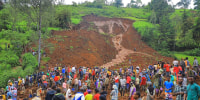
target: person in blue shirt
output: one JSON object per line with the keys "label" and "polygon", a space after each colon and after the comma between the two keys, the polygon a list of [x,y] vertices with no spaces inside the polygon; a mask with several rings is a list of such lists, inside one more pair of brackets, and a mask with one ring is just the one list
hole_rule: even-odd
{"label": "person in blue shirt", "polygon": [[187,87],[187,100],[198,100],[198,99],[200,95],[200,86],[195,83],[194,82],[194,78],[195,77],[191,76],[189,78],[188,76],[189,83]]}
{"label": "person in blue shirt", "polygon": [[164,82],[165,90],[165,95],[167,100],[172,100],[172,93],[171,95],[173,88],[173,84],[170,80],[170,76],[167,76],[167,81]]}

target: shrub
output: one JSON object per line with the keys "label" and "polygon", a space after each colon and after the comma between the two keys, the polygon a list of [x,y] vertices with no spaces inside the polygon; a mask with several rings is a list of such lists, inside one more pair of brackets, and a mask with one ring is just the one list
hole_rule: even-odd
{"label": "shrub", "polygon": [[30,66],[34,68],[38,65],[37,62],[36,58],[30,53],[26,53],[25,55],[24,53],[22,60],[23,58],[23,63],[22,64],[24,70],[27,66]]}
{"label": "shrub", "polygon": [[198,48],[196,48],[189,51],[186,51],[185,53],[186,55],[195,56],[200,56],[200,49]]}
{"label": "shrub", "polygon": [[13,52],[15,51],[9,51],[11,50],[7,51],[3,51],[1,54],[0,61],[0,63],[3,63],[11,65],[11,67],[15,67],[15,66],[19,65],[19,57]]}

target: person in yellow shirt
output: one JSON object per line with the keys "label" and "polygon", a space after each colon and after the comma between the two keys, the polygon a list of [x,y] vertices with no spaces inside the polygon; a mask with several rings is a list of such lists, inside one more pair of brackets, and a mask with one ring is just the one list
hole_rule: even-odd
{"label": "person in yellow shirt", "polygon": [[93,95],[90,93],[92,92],[89,88],[88,91],[87,89],[88,93],[85,97],[85,100],[93,100]]}

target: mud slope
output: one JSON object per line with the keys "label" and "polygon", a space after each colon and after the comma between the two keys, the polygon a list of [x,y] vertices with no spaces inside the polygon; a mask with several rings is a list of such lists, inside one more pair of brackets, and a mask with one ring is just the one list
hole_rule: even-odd
{"label": "mud slope", "polygon": [[[128,63],[129,59],[131,59],[131,64],[136,65],[141,65],[141,66],[150,64],[154,63],[158,60],[170,61],[174,59],[170,58],[164,57],[148,46],[143,42],[142,42],[140,37],[132,26],[133,21],[126,19],[114,18],[110,18],[100,17],[92,15],[88,15],[83,17],[83,21],[78,25],[73,28],[75,30],[63,31],[54,31],[52,37],[45,41],[45,50],[47,54],[51,59],[49,62],[50,65],[53,66],[57,63],[63,64],[67,64],[81,66],[95,66],[95,65],[99,66],[115,68],[130,64]],[[136,48],[136,51],[133,49]]]}

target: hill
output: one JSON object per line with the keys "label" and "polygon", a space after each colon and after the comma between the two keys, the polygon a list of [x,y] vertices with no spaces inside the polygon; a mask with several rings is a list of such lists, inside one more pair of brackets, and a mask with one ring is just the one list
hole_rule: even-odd
{"label": "hill", "polygon": [[[94,15],[88,15],[83,17],[83,21],[79,25],[75,26],[75,30],[61,31],[53,31],[52,37],[46,40],[44,45],[46,45],[45,50],[47,54],[51,59],[47,62],[51,65],[49,66],[54,66],[58,63],[59,64],[83,66],[98,66],[109,67],[113,66],[112,68],[114,69],[121,66],[123,64],[127,65],[130,58],[133,65],[137,65],[146,66],[150,64],[157,63],[155,62],[159,60],[168,61],[172,61],[174,58],[169,58],[161,56],[161,55],[147,45],[142,41],[140,36],[132,26],[134,21],[128,19],[118,18],[111,18],[101,17]],[[133,50],[136,49],[136,51]]]}

